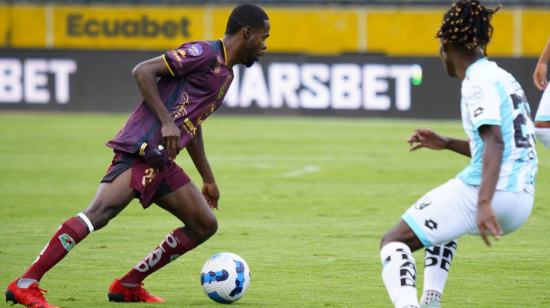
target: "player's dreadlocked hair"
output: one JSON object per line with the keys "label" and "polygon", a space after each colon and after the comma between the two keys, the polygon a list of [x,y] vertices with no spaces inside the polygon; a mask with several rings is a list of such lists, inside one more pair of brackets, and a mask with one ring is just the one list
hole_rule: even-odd
{"label": "player's dreadlocked hair", "polygon": [[485,55],[487,46],[490,43],[493,32],[493,28],[490,23],[492,17],[499,9],[502,6],[500,5],[494,10],[485,8],[478,0],[462,0],[452,5],[454,6],[446,13],[443,19],[442,25],[435,38],[441,38],[444,44],[451,43],[460,44],[469,49],[476,50],[481,48]]}
{"label": "player's dreadlocked hair", "polygon": [[269,19],[267,15],[263,9],[253,4],[240,4],[233,10],[228,20],[225,34],[229,35],[234,34],[241,29],[248,26],[253,29],[264,27],[264,21]]}

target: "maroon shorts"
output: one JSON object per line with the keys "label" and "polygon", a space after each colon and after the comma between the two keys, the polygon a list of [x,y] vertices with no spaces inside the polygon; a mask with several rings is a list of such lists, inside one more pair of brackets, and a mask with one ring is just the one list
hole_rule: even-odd
{"label": "maroon shorts", "polygon": [[111,182],[119,175],[131,168],[131,178],[130,187],[134,189],[137,193],[137,197],[145,209],[153,203],[155,198],[164,196],[178,189],[191,181],[188,175],[176,163],[172,163],[162,172],[157,171],[154,167],[146,163],[141,156],[121,151],[115,150],[115,155],[107,172],[101,182]]}

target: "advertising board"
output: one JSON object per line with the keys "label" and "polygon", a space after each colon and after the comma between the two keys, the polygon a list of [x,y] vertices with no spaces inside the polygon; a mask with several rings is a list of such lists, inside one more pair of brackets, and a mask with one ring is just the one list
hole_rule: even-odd
{"label": "advertising board", "polygon": [[[391,57],[375,54],[344,54],[337,56],[316,56],[300,54],[268,54],[250,68],[234,67],[235,79],[227,94],[225,103],[216,113],[234,114],[372,117],[443,119],[460,119],[460,80],[448,77],[440,59],[435,57]],[[142,100],[131,72],[138,63],[160,55],[160,52],[120,51],[0,50],[0,110],[115,112],[132,112]],[[513,74],[523,87],[534,111],[542,94],[534,87],[531,76],[537,59],[495,58],[499,65]]]}

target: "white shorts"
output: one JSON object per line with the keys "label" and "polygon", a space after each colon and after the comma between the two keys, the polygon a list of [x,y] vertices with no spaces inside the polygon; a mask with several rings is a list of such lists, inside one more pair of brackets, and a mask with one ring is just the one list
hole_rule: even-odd
{"label": "white shorts", "polygon": [[[476,223],[477,206],[479,187],[468,185],[459,179],[451,179],[446,183],[432,190],[422,197],[403,214],[402,218],[415,233],[425,247],[429,247],[451,241],[467,234],[479,235],[479,230]],[[525,191],[515,193],[503,191],[496,191],[491,204],[502,229],[505,234],[513,232],[525,223],[531,212],[535,196]]]}
{"label": "white shorts", "polygon": [[550,86],[547,86],[547,87],[544,92],[537,110],[535,121],[550,121]]}

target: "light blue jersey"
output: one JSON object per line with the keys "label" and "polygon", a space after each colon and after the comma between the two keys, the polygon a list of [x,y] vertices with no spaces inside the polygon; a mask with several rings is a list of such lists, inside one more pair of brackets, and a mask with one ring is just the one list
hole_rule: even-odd
{"label": "light blue jersey", "polygon": [[461,90],[462,96],[461,106],[463,125],[469,140],[471,153],[471,164],[456,176],[469,185],[477,186],[481,184],[482,164],[482,156],[484,145],[478,130],[482,125],[496,125],[501,126],[503,139],[505,143],[499,179],[496,189],[502,191],[515,192],[526,191],[533,194],[538,160],[535,148],[534,125],[531,116],[531,111],[524,92],[520,85],[511,74],[498,67],[496,63],[483,58],[472,64],[466,71],[466,77],[463,81]]}

